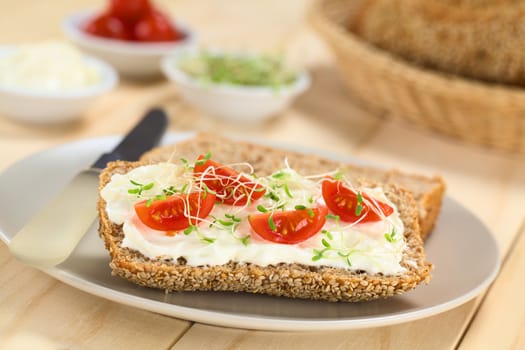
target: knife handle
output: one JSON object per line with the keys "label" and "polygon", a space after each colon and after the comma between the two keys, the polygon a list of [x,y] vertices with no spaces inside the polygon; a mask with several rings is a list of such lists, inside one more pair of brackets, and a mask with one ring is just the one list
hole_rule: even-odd
{"label": "knife handle", "polygon": [[89,169],[79,173],[67,184],[65,188],[40,210],[13,238],[9,244],[9,249],[16,258],[26,263],[39,267],[54,266],[65,260],[71,253],[96,218],[96,204],[98,196],[99,170]]}

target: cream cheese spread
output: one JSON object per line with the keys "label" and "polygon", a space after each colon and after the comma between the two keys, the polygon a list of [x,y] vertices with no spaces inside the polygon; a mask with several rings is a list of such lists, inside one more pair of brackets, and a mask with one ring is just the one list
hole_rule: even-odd
{"label": "cream cheese spread", "polygon": [[[270,207],[275,204],[274,200],[265,196],[251,204],[242,207],[219,204],[215,205],[209,216],[198,225],[198,230],[187,235],[183,233],[169,234],[163,231],[154,230],[143,224],[134,211],[134,204],[139,201],[161,195],[164,188],[190,186],[193,178],[187,167],[170,163],[161,163],[136,168],[125,174],[115,174],[107,185],[101,191],[102,198],[106,201],[106,210],[109,218],[112,222],[123,225],[124,238],[121,246],[136,250],[150,258],[176,258],[183,257],[190,266],[226,264],[230,261],[251,263],[263,266],[285,263],[294,263],[315,266],[327,266],[366,272],[372,274],[381,273],[385,275],[403,274],[406,270],[400,264],[406,244],[404,237],[404,226],[396,207],[386,196],[381,188],[365,188],[360,190],[371,198],[385,203],[394,208],[394,212],[380,221],[369,223],[345,223],[330,216],[318,234],[298,244],[280,244],[267,241],[252,230],[248,220],[248,215],[258,213],[257,206]],[[288,167],[273,173],[280,175],[257,178],[260,183],[266,186],[272,186],[278,181],[285,181],[288,186],[273,186],[275,193],[281,198],[285,198],[280,209],[293,210],[298,205],[309,203],[312,207],[325,206],[322,193],[320,182],[310,177],[303,177]],[[128,192],[134,188],[132,181],[138,183],[154,183],[150,188],[143,191],[139,197]],[[225,226],[219,222],[228,216],[234,215],[241,220],[237,225]],[[314,259],[315,253],[324,250],[321,259]],[[395,231],[394,237],[389,239],[385,235]]]}
{"label": "cream cheese spread", "polygon": [[12,52],[0,56],[0,86],[45,91],[64,91],[88,87],[97,84],[101,79],[100,73],[86,62],[81,52],[72,45],[56,41],[50,41],[37,44],[21,46]]}

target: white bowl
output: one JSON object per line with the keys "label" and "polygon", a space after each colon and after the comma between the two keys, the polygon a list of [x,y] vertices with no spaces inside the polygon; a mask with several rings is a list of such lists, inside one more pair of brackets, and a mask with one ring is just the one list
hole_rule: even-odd
{"label": "white bowl", "polygon": [[[101,95],[114,88],[118,82],[118,76],[115,70],[108,64],[100,60],[88,56],[84,56],[86,63],[95,69],[101,75],[101,80],[98,84],[88,87],[64,91],[48,91],[0,86],[0,115],[8,117],[22,121],[42,124],[51,123],[65,122],[80,118],[82,114],[95,99]],[[0,48],[0,57],[12,52],[15,48]]]}
{"label": "white bowl", "polygon": [[187,101],[203,111],[230,121],[247,123],[261,121],[273,116],[290,105],[293,100],[310,86],[310,75],[305,71],[299,72],[296,80],[293,84],[277,88],[244,86],[222,84],[204,83],[190,76],[178,68],[179,59],[190,57],[189,53],[171,56],[165,57],[162,62],[162,69],[165,75],[179,86],[182,95]]}
{"label": "white bowl", "polygon": [[82,29],[89,19],[96,14],[93,12],[84,12],[71,15],[65,18],[63,22],[63,29],[66,35],[73,43],[86,52],[100,58],[114,66],[123,76],[136,79],[144,79],[153,78],[161,76],[160,63],[162,57],[182,49],[186,49],[194,45],[195,39],[195,33],[181,23],[173,21],[174,25],[178,28],[185,34],[185,38],[181,40],[173,42],[151,43],[130,42],[122,40],[102,38],[86,33]]}

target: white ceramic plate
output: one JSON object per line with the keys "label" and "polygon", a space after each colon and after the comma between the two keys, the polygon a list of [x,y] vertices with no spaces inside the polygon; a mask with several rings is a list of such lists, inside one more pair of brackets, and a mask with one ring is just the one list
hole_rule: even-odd
{"label": "white ceramic plate", "polygon": [[[56,267],[42,270],[46,273],[74,287],[110,300],[159,313],[193,321],[217,325],[242,328],[270,330],[322,330],[353,329],[389,325],[424,318],[453,308],[473,298],[487,288],[497,274],[501,262],[496,241],[484,225],[472,214],[455,201],[447,197],[444,202],[441,214],[434,231],[425,246],[429,260],[435,265],[432,282],[428,285],[421,285],[413,291],[389,299],[358,303],[334,303],[291,299],[239,293],[190,292],[166,294],[162,291],[137,286],[118,277],[112,276],[108,267],[109,257],[96,231],[98,222],[94,223],[69,259]],[[119,141],[120,137],[109,137],[82,141],[65,145],[36,154],[16,163],[0,175],[0,237],[6,244],[31,216],[79,170],[90,165],[100,154],[112,149]],[[189,134],[168,134],[164,139],[164,143],[172,143],[193,136]],[[343,161],[357,161],[338,157]]]}

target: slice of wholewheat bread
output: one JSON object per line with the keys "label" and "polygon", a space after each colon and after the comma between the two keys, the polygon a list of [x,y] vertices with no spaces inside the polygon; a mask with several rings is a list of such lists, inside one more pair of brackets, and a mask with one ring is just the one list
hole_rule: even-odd
{"label": "slice of wholewheat bread", "polygon": [[[101,196],[98,203],[100,223],[99,232],[111,257],[110,267],[115,274],[140,285],[170,291],[225,291],[255,293],[306,299],[336,301],[362,301],[388,297],[413,289],[420,283],[430,279],[431,264],[426,261],[418,220],[416,205],[411,193],[405,189],[384,183],[383,188],[387,196],[397,207],[405,228],[404,235],[406,242],[401,264],[407,270],[403,273],[396,275],[369,274],[365,272],[329,267],[320,267],[283,263],[275,265],[263,266],[247,263],[230,262],[224,265],[187,266],[183,257],[176,259],[151,259],[134,250],[121,246],[123,235],[122,227],[111,222],[107,217],[105,200]],[[138,166],[146,164],[145,162],[129,162],[117,161],[110,164],[101,174],[99,191],[110,181],[113,174],[123,174]],[[297,168],[310,166],[311,157],[295,158],[294,163]],[[225,160],[218,156],[217,161]]]}
{"label": "slice of wholewheat bread", "polygon": [[340,168],[345,170],[345,175],[353,182],[364,180],[398,185],[404,187],[412,192],[417,204],[419,221],[423,241],[428,235],[434,226],[439,214],[445,189],[444,181],[438,176],[430,177],[404,173],[394,170],[389,170],[345,164],[310,154],[306,154],[242,141],[233,140],[220,136],[205,133],[201,133],[191,139],[171,145],[156,148],[142,156],[141,161],[152,163],[169,160],[179,161],[180,158],[185,158],[190,161],[195,160],[199,155],[211,151],[214,160],[223,163],[247,162],[253,165],[255,172],[263,176],[268,175],[283,166],[286,157],[291,167],[300,173],[305,175],[322,173]]}

